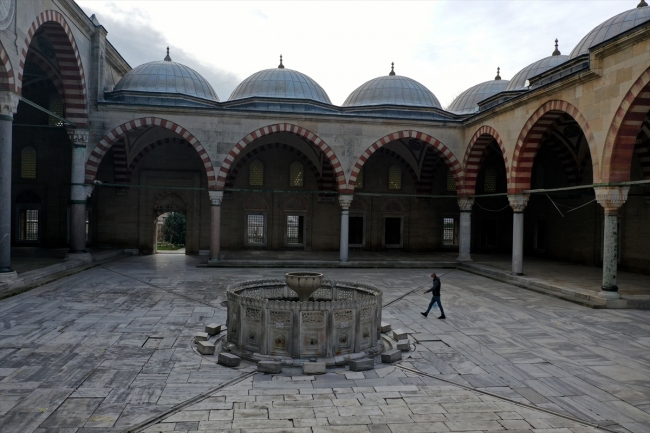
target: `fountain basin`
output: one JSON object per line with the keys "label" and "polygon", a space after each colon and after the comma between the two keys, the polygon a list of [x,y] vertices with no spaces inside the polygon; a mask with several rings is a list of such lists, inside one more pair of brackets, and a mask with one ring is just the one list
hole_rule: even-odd
{"label": "fountain basin", "polygon": [[285,279],[286,283],[292,290],[298,294],[299,301],[303,302],[307,302],[311,296],[321,285],[323,281],[323,274],[315,272],[291,272],[285,274]]}

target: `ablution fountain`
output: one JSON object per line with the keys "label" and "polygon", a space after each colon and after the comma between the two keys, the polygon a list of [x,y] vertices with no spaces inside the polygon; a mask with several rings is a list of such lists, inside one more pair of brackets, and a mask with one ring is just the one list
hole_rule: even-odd
{"label": "ablution fountain", "polygon": [[241,357],[255,361],[270,360],[279,360],[286,364],[299,364],[316,359],[330,365],[343,365],[354,359],[375,356],[384,350],[380,332],[382,297],[382,291],[371,285],[345,281],[323,280],[323,274],[314,272],[291,272],[286,274],[285,279],[245,281],[229,287],[227,293],[227,340],[224,349]]}

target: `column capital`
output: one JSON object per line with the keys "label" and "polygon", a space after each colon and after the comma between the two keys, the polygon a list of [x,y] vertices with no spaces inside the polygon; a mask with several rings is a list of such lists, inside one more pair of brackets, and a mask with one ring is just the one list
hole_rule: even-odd
{"label": "column capital", "polygon": [[349,210],[350,207],[354,197],[353,195],[339,195],[338,197],[339,203],[342,209],[345,210]]}
{"label": "column capital", "polygon": [[220,206],[223,200],[224,192],[222,191],[209,191],[210,200],[212,206]]}
{"label": "column capital", "polygon": [[471,212],[474,202],[475,199],[472,197],[458,197],[457,199],[459,207],[461,212]]}
{"label": "column capital", "polygon": [[629,187],[594,187],[597,202],[604,208],[606,215],[618,215],[618,209],[626,202],[628,195]]}
{"label": "column capital", "polygon": [[89,129],[66,128],[66,131],[73,146],[78,147],[84,147],[87,145],[89,138]]}
{"label": "column capital", "polygon": [[17,112],[17,108],[20,98],[17,94],[7,91],[0,91],[0,116],[5,116],[12,117]]}
{"label": "column capital", "polygon": [[515,213],[523,213],[527,205],[530,195],[528,194],[510,194],[506,197],[508,197],[509,203],[511,207]]}

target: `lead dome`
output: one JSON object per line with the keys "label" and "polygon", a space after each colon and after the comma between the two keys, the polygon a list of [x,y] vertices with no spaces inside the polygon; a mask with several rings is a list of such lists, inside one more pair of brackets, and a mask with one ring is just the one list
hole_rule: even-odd
{"label": "lead dome", "polygon": [[213,101],[219,101],[217,94],[207,80],[194,70],[182,64],[172,61],[167,47],[167,54],[164,60],[151,62],[138,66],[130,71],[122,77],[113,90],[115,92],[133,92],[162,93],[182,95]]}
{"label": "lead dome", "polygon": [[381,105],[396,105],[416,107],[442,108],[437,98],[430,90],[420,83],[410,78],[396,75],[394,71],[394,65],[392,65],[389,75],[376,78],[365,83],[352,92],[341,106],[348,107],[370,106]]}
{"label": "lead dome", "polygon": [[555,49],[551,56],[539,60],[527,66],[514,75],[512,79],[509,82],[505,90],[507,91],[516,90],[520,90],[527,87],[526,82],[532,77],[547,71],[565,62],[569,59],[570,56],[562,55],[558,48],[558,41],[556,38],[555,43]]}
{"label": "lead dome", "polygon": [[505,90],[509,83],[509,80],[502,80],[500,76],[500,68],[498,68],[495,79],[478,84],[466,90],[457,96],[447,108],[447,110],[457,114],[468,114],[478,112],[478,102],[479,102]]}
{"label": "lead dome", "polygon": [[623,33],[628,30],[650,20],[650,8],[644,0],[642,0],[635,9],[629,10],[619,14],[607,20],[596,27],[585,36],[570,53],[569,59],[572,59],[588,52],[590,48]]}
{"label": "lead dome", "polygon": [[237,86],[230,96],[229,101],[255,97],[262,97],[288,99],[307,99],[332,105],[326,91],[315,81],[307,75],[297,71],[285,68],[282,62],[282,57],[281,55],[279,67],[260,71],[247,78]]}

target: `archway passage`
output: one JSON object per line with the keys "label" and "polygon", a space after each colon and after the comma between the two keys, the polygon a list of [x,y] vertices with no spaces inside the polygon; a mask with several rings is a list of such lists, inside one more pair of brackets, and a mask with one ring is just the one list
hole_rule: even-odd
{"label": "archway passage", "polygon": [[156,253],[162,252],[176,254],[184,254],[186,241],[186,217],[184,212],[171,211],[164,213],[157,217],[154,224],[155,228],[153,252]]}
{"label": "archway passage", "polygon": [[513,194],[519,194],[531,188],[531,180],[536,156],[542,144],[548,144],[555,149],[562,164],[569,184],[579,182],[583,165],[590,165],[594,181],[597,181],[597,154],[593,147],[593,136],[585,119],[574,107],[563,101],[550,101],[538,109],[528,121],[519,136],[514,153],[508,186],[508,193]]}
{"label": "archway passage", "polygon": [[50,77],[57,75],[60,79],[65,109],[65,118],[79,126],[86,126],[88,122],[88,113],[87,90],[81,57],[70,26],[59,12],[49,10],[39,14],[29,29],[22,50],[17,83],[17,92],[22,95],[24,74],[28,61],[40,63]]}
{"label": "archway passage", "polygon": [[603,182],[622,182],[630,180],[630,169],[633,156],[635,152],[643,152],[644,144],[639,145],[638,140],[643,141],[639,134],[646,134],[642,128],[650,110],[650,67],[638,78],[624,98],[615,115],[606,140],[603,170]]}
{"label": "archway passage", "polygon": [[460,195],[474,195],[476,192],[476,184],[480,169],[488,151],[489,145],[497,145],[502,156],[507,178],[509,171],[509,167],[507,154],[500,136],[496,130],[489,126],[481,126],[471,139],[465,155],[463,165],[465,169],[465,180],[463,189]]}

